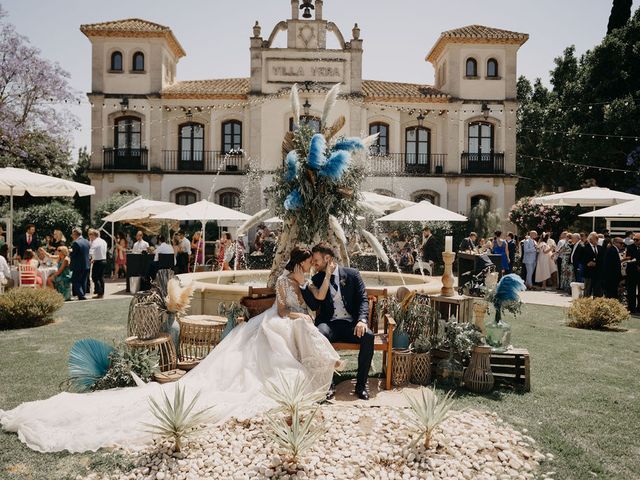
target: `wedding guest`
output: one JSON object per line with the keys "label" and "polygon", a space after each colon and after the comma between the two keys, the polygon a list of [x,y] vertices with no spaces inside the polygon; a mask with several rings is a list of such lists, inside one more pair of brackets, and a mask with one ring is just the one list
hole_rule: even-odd
{"label": "wedding guest", "polygon": [[7,245],[4,244],[0,246],[0,284],[7,286],[12,286],[8,284],[12,282],[11,271],[4,254],[3,254],[6,249]]}
{"label": "wedding guest", "polygon": [[627,247],[634,244],[634,232],[632,231],[627,231],[626,230],[624,239],[623,239],[625,247]]}
{"label": "wedding guest", "polygon": [[85,300],[85,290],[90,269],[89,248],[89,242],[82,237],[82,230],[78,227],[74,227],[72,231],[72,237],[73,241],[71,245],[70,264],[72,275],[71,279],[72,285],[72,294],[78,297],[78,300]]}
{"label": "wedding guest", "polygon": [[573,238],[571,234],[567,233],[565,240],[561,247],[558,248],[558,258],[560,262],[559,289],[566,291],[570,291],[570,284],[575,281],[573,266],[571,263],[571,255],[573,251]]}
{"label": "wedding guest", "polygon": [[40,245],[40,242],[36,234],[35,224],[28,224],[25,233],[18,236],[16,244],[17,252],[17,257],[22,258],[26,250],[28,249],[32,250],[32,252],[37,250]]}
{"label": "wedding guest", "polygon": [[57,254],[56,254],[58,246],[66,246],[66,239],[61,230],[59,229],[54,229],[51,241],[49,244],[48,252],[52,254],[57,258]]}
{"label": "wedding guest", "polygon": [[435,264],[439,261],[438,256],[437,248],[435,244],[435,240],[429,227],[425,227],[423,230],[423,240],[421,246],[422,261],[430,263],[431,267],[431,270],[433,273]]}
{"label": "wedding guest", "polygon": [[501,276],[509,271],[509,256],[508,252],[507,241],[502,238],[502,231],[494,231],[494,240],[493,238],[491,253],[501,256]]}
{"label": "wedding guest", "polygon": [[46,252],[45,247],[41,246],[42,247],[39,247],[36,253],[37,259],[40,266],[44,266],[48,267],[53,265],[53,260],[51,256]]}
{"label": "wedding guest", "polygon": [[572,233],[572,251],[570,257],[570,262],[572,266],[573,270],[573,275],[576,282],[583,282],[583,278],[582,274],[583,270],[581,262],[582,252],[581,235],[578,233]]}
{"label": "wedding guest", "polygon": [[584,297],[598,297],[602,296],[602,272],[605,250],[604,248],[598,245],[598,236],[596,232],[591,232],[588,236],[587,242],[582,249],[582,262],[584,266],[584,270],[583,274],[584,280]]}
{"label": "wedding guest", "polygon": [[205,243],[201,235],[201,231],[197,231],[192,235],[191,246],[191,252],[196,252],[195,256],[195,264],[200,265],[204,265],[204,249]]}
{"label": "wedding guest", "polygon": [[100,237],[100,232],[96,229],[90,229],[89,232],[91,265],[92,265],[91,276],[94,286],[94,299],[102,299],[104,295],[104,273],[106,266],[107,251],[108,247],[106,241]]}
{"label": "wedding guest", "polygon": [[56,251],[57,255],[57,266],[58,270],[49,276],[47,280],[47,286],[57,291],[62,294],[65,300],[70,300],[72,295],[71,282],[72,273],[70,268],[69,249],[65,246],[59,246]]}
{"label": "wedding guest", "polygon": [[472,251],[476,249],[477,233],[475,232],[470,232],[469,236],[463,239],[460,244],[459,247],[459,251],[465,252],[468,251]]}
{"label": "wedding guest", "polygon": [[563,231],[560,235],[556,247],[555,251],[554,256],[556,262],[557,270],[557,281],[558,289],[561,289],[562,281],[562,273],[563,275],[562,266],[562,261],[561,254],[564,250],[564,247],[568,240],[568,231]]}
{"label": "wedding guest", "polygon": [[537,259],[535,269],[535,281],[542,284],[542,288],[546,290],[549,285],[548,283],[553,275],[552,274],[557,268],[553,259],[553,249],[548,245],[549,237],[549,233],[544,233],[537,247],[538,251]]}
{"label": "wedding guest", "polygon": [[627,305],[630,313],[639,313],[638,291],[640,272],[639,263],[640,265],[640,233],[635,233],[633,239],[633,244],[628,246],[625,253],[626,267],[626,279]]}
{"label": "wedding guest", "polygon": [[29,265],[37,269],[39,266],[39,262],[34,252],[30,249],[25,250],[25,251],[21,261],[22,264]]}
{"label": "wedding guest", "polygon": [[513,265],[515,260],[517,247],[517,240],[513,232],[507,232],[507,248],[509,260],[509,266],[508,273],[513,272]]}
{"label": "wedding guest", "polygon": [[4,235],[4,230],[1,224],[0,226],[0,247],[4,246],[6,243]]}
{"label": "wedding guest", "polygon": [[233,265],[235,253],[235,249],[231,234],[228,232],[223,232],[222,236],[223,258],[223,263],[222,270],[231,270]]}
{"label": "wedding guest", "polygon": [[620,282],[622,278],[620,254],[624,247],[624,243],[623,239],[619,237],[615,237],[612,241],[612,245],[606,250],[603,265],[603,285],[604,293],[607,298],[614,298],[619,299],[618,290]]}
{"label": "wedding guest", "polygon": [[189,259],[190,254],[191,256],[191,243],[187,237],[185,236],[185,232],[182,230],[178,230],[178,248],[176,256],[176,273],[179,274],[188,273]]}
{"label": "wedding guest", "polygon": [[524,241],[522,247],[523,257],[522,262],[526,267],[526,278],[525,282],[528,289],[533,289],[533,279],[536,266],[538,253],[537,248],[537,232],[533,229]]}
{"label": "wedding guest", "polygon": [[[168,243],[163,235],[158,235],[157,240],[159,244],[155,251],[154,256],[154,261],[159,263],[159,254],[170,254],[175,255],[174,247]],[[175,257],[174,259],[174,265],[175,263]]]}
{"label": "wedding guest", "polygon": [[254,241],[253,247],[253,251],[256,252],[263,252],[263,244],[265,237],[263,232],[266,227],[263,223],[258,228]]}
{"label": "wedding guest", "polygon": [[115,246],[115,263],[114,272],[111,279],[118,279],[120,269],[122,269],[126,277],[127,268],[126,264],[127,248],[127,240],[123,233],[119,232],[117,235]]}
{"label": "wedding guest", "polygon": [[132,253],[136,254],[140,254],[143,252],[147,252],[149,247],[149,243],[144,240],[143,237],[143,232],[141,231],[137,231],[136,236],[136,241],[133,245],[132,249]]}

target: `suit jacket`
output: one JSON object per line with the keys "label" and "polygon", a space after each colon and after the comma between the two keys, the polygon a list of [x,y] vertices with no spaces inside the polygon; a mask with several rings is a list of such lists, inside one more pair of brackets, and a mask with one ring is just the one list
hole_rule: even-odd
{"label": "suit jacket", "polygon": [[617,285],[620,281],[622,277],[621,268],[621,262],[618,249],[613,244],[605,251],[603,266],[603,280],[605,285]]}
{"label": "suit jacket", "polygon": [[70,267],[72,271],[81,271],[90,269],[89,250],[90,246],[88,241],[82,237],[80,237],[71,243],[70,263]]}
{"label": "suit jacket", "polygon": [[517,246],[515,240],[508,240],[507,243],[508,252],[509,256],[509,263],[511,264],[514,262],[516,251]]}
{"label": "suit jacket", "polygon": [[522,244],[522,262],[526,264],[532,264],[536,262],[537,258],[536,241],[531,238],[526,238]]}
{"label": "suit jacket", "polygon": [[635,243],[627,246],[627,252],[626,256],[630,257],[636,261],[627,264],[627,276],[631,277],[636,278],[640,272],[639,264],[640,260],[640,245],[636,245]]}
{"label": "suit jacket", "polygon": [[25,232],[18,237],[16,245],[17,250],[17,254],[22,258],[26,250],[31,249],[35,253],[39,247],[40,243],[36,234],[32,235],[31,244],[27,244],[27,236]]}
{"label": "suit jacket", "polygon": [[422,248],[422,261],[432,261],[436,264],[438,260],[434,236],[430,235],[428,239],[423,243]]}
{"label": "suit jacket", "polygon": [[[600,246],[596,246],[596,252],[594,252],[592,245],[588,243],[581,247],[580,254],[580,263],[584,264],[583,276],[586,278],[600,278],[601,275],[604,257],[604,249]],[[588,266],[588,263],[593,261],[597,264],[592,267]]]}
{"label": "suit jacket", "polygon": [[[345,308],[350,315],[354,325],[361,320],[367,322],[368,318],[368,300],[364,283],[360,274],[357,270],[341,266],[339,266],[340,291],[343,303]],[[307,288],[302,290],[302,294],[305,301],[310,308],[316,312],[316,325],[330,322],[334,315],[334,308],[333,297],[330,289],[323,301],[318,301],[310,290]],[[313,284],[319,289],[325,278],[325,272],[320,272],[312,277]]]}
{"label": "suit jacket", "polygon": [[571,264],[576,266],[580,264],[581,264],[582,255],[582,251],[583,245],[579,242],[576,244],[572,245],[572,251],[570,257],[570,262]]}
{"label": "suit jacket", "polygon": [[459,246],[459,251],[463,251],[472,250],[475,248],[474,242],[468,237],[467,237],[462,240],[462,241]]}

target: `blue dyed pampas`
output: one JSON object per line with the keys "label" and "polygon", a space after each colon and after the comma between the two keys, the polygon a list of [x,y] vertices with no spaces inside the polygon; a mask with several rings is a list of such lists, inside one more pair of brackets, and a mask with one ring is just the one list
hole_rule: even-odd
{"label": "blue dyed pampas", "polygon": [[303,207],[303,202],[302,197],[299,190],[295,189],[289,194],[285,200],[284,205],[285,209],[291,211],[298,210]]}
{"label": "blue dyed pampas", "polygon": [[350,154],[346,151],[340,150],[333,153],[323,167],[319,170],[319,175],[327,177],[335,181],[339,180],[347,169],[349,164]]}
{"label": "blue dyed pampas", "polygon": [[496,308],[500,308],[504,302],[513,301],[518,301],[519,297],[518,292],[526,290],[526,286],[521,277],[515,274],[508,274],[503,277],[497,285],[493,301]]}
{"label": "blue dyed pampas", "polygon": [[315,134],[312,138],[310,144],[308,157],[308,161],[309,167],[315,170],[320,170],[327,160],[325,155],[326,145],[326,141],[325,137],[321,134]]}
{"label": "blue dyed pampas", "polygon": [[334,151],[344,150],[345,151],[352,152],[357,150],[364,149],[364,143],[362,139],[357,137],[353,137],[349,138],[342,139],[337,141],[333,147]]}
{"label": "blue dyed pampas", "polygon": [[293,181],[297,175],[298,171],[298,156],[297,151],[293,150],[289,152],[286,158],[286,181],[289,182]]}

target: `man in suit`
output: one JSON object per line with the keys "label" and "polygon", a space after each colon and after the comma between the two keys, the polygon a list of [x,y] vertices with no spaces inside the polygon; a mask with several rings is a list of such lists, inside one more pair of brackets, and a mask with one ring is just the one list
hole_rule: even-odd
{"label": "man in suit", "polygon": [[513,232],[508,232],[507,237],[508,260],[509,268],[509,273],[513,272],[513,264],[515,259],[517,246],[516,240],[515,236]]}
{"label": "man in suit", "polygon": [[90,268],[90,262],[89,253],[90,247],[89,243],[82,235],[82,230],[78,227],[74,227],[71,234],[73,241],[71,245],[70,262],[70,266],[72,273],[72,294],[77,296],[79,300],[85,300],[85,291],[88,279]]}
{"label": "man in suit", "polygon": [[524,241],[522,245],[522,262],[526,267],[526,278],[525,282],[528,289],[533,289],[533,276],[535,271],[537,260],[537,232],[533,229]]}
{"label": "man in suit", "polygon": [[435,240],[429,227],[425,227],[423,230],[423,242],[421,246],[422,260],[431,264],[432,270],[430,271],[434,272],[435,265],[438,261],[438,255],[437,248],[435,244]]}
{"label": "man in suit", "polygon": [[627,302],[628,308],[631,313],[639,313],[638,296],[638,289],[640,273],[639,265],[640,261],[640,233],[635,233],[633,237],[633,244],[627,246],[625,260],[627,260],[626,275],[626,280]]}
{"label": "man in suit", "polygon": [[574,273],[574,278],[576,282],[583,282],[583,275],[582,277],[583,270],[581,265],[582,247],[580,239],[580,234],[576,233],[572,233],[571,238],[572,250],[570,256],[570,263],[572,266]]}
{"label": "man in suit", "polygon": [[581,254],[581,261],[584,266],[584,297],[598,297],[602,296],[602,271],[604,255],[604,249],[598,245],[598,236],[596,232],[591,232],[588,237],[586,245],[583,246]]}
{"label": "man in suit", "polygon": [[470,232],[469,236],[463,239],[459,246],[459,251],[465,252],[470,250],[474,250],[476,246],[477,234],[476,232]]}
{"label": "man in suit", "polygon": [[608,298],[614,298],[618,299],[618,290],[619,284],[622,278],[620,253],[624,247],[623,239],[619,237],[615,237],[612,242],[611,246],[607,250],[605,254],[603,266],[603,284],[605,296]]}
{"label": "man in suit", "polygon": [[40,243],[38,238],[35,232],[35,224],[28,224],[25,233],[20,235],[17,240],[16,248],[18,257],[22,259],[26,250],[31,250],[35,252],[39,249]]}
{"label": "man in suit", "polygon": [[[316,312],[315,323],[322,334],[332,342],[359,343],[358,368],[355,392],[360,399],[368,400],[367,382],[374,351],[374,334],[368,327],[368,299],[364,283],[360,274],[357,270],[336,265],[329,279],[329,292],[323,301],[319,301],[308,288],[302,288],[303,297],[308,306]],[[312,277],[313,284],[319,289],[325,280],[327,267],[335,263],[335,255],[332,248],[328,243],[322,242],[312,248],[314,266],[318,273]],[[333,384],[327,398],[333,397],[334,389]]]}

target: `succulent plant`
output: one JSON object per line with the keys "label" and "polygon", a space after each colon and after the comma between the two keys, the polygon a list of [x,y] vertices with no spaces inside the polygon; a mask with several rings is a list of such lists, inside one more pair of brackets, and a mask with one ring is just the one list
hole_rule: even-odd
{"label": "succulent plant", "polygon": [[411,415],[401,412],[403,416],[411,422],[414,430],[418,435],[409,446],[413,448],[422,439],[424,439],[424,448],[428,450],[433,430],[448,417],[449,413],[455,402],[453,398],[453,392],[449,391],[443,398],[438,396],[433,390],[427,387],[422,387],[419,391],[419,395],[413,396],[404,391],[404,395],[408,402],[412,413]]}

